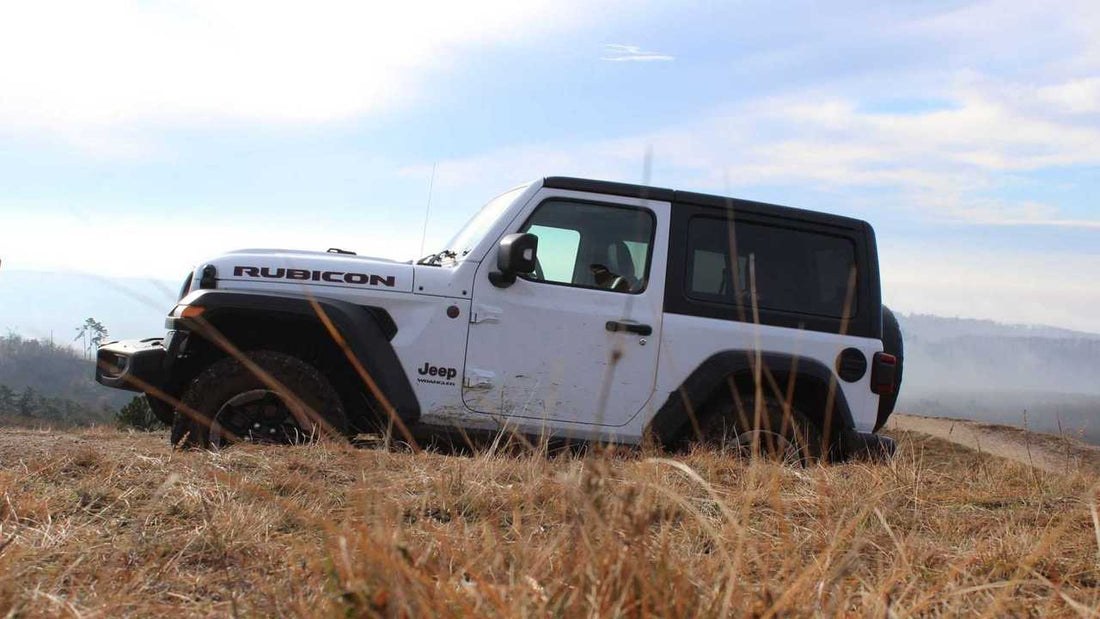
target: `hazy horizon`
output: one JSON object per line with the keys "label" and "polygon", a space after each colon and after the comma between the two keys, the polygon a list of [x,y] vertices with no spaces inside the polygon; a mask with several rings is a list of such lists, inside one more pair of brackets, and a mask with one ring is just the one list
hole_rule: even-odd
{"label": "hazy horizon", "polygon": [[[13,332],[26,337],[49,339],[51,329],[60,344],[66,331],[88,317],[119,316],[124,318],[121,338],[155,336],[165,315],[174,306],[179,287],[187,273],[182,274],[177,281],[164,278],[136,277],[109,277],[76,271],[0,269],[0,330]],[[957,321],[961,323],[989,323],[995,331],[1002,328],[1021,328],[1028,333],[1050,336],[1052,331],[1062,331],[1069,336],[1100,338],[1100,329],[1090,331],[1053,323],[1008,322],[981,315],[942,315],[929,312],[911,311],[885,303],[902,316],[910,319],[923,317]],[[61,306],[51,301],[67,291],[77,307]],[[149,325],[153,333],[139,332],[142,324]],[[104,321],[110,326],[121,321],[109,318]],[[13,310],[18,302],[25,307],[18,313]],[[956,335],[957,326],[948,334]],[[61,314],[66,314],[67,318],[56,318]],[[73,294],[74,285],[80,288]]]}

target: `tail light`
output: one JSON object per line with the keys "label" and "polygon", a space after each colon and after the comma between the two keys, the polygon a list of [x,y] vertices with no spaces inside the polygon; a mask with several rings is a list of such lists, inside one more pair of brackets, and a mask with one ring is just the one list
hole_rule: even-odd
{"label": "tail light", "polygon": [[888,395],[894,393],[894,388],[897,365],[897,358],[893,355],[883,352],[877,352],[873,358],[871,380],[871,390],[878,395]]}

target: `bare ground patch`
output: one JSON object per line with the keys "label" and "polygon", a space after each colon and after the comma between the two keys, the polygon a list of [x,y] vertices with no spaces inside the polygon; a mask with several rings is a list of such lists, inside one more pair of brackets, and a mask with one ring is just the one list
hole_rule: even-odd
{"label": "bare ground patch", "polygon": [[1021,428],[956,419],[895,414],[891,418],[887,426],[898,430],[924,433],[982,452],[986,452],[1054,473],[1071,473],[1080,469],[1100,474],[1100,448],[1069,437],[1027,431]]}

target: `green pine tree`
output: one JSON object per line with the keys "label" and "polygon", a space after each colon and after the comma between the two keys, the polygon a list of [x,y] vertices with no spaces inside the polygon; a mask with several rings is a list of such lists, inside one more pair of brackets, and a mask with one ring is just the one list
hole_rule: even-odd
{"label": "green pine tree", "polygon": [[143,431],[154,431],[166,427],[153,413],[146,396],[140,395],[135,397],[115,414],[115,420],[118,425],[124,428],[132,428]]}
{"label": "green pine tree", "polygon": [[16,394],[11,388],[5,385],[0,385],[0,414],[14,414],[15,410]]}
{"label": "green pine tree", "polygon": [[18,399],[16,409],[19,415],[26,417],[37,417],[37,407],[36,401],[38,396],[34,389],[28,386],[24,390]]}

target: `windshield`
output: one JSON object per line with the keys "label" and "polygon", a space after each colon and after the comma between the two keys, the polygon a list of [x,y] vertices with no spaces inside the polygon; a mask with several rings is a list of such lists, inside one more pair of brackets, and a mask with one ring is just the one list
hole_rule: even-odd
{"label": "windshield", "polygon": [[527,187],[523,186],[502,194],[493,199],[480,209],[452,239],[446,246],[453,253],[452,257],[457,259],[469,253],[480,241],[502,214]]}

